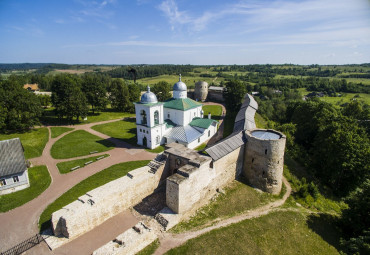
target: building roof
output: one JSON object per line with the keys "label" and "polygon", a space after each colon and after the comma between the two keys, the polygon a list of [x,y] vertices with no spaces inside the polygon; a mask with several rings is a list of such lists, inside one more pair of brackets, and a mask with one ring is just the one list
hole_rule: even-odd
{"label": "building roof", "polygon": [[172,98],[164,102],[164,107],[167,108],[175,109],[180,110],[186,110],[202,106],[202,104],[195,101],[189,98],[180,98],[178,99]]}
{"label": "building roof", "polygon": [[39,84],[34,83],[36,84],[26,84],[22,87],[25,89],[28,89],[29,88],[33,91],[39,90],[38,85]]}
{"label": "building roof", "polygon": [[158,101],[156,96],[152,91],[151,93],[150,88],[151,87],[147,86],[147,92],[146,92],[141,96],[141,100],[140,102],[144,104],[151,103],[158,103]]}
{"label": "building roof", "polygon": [[28,169],[27,167],[24,155],[24,150],[19,138],[12,139],[0,141],[0,176],[5,176],[22,172]]}
{"label": "building roof", "polygon": [[171,138],[174,140],[175,140],[186,143],[190,143],[195,140],[199,138],[202,134],[202,133],[189,125],[185,126],[179,126],[173,127],[171,131],[167,134],[166,133],[165,137]]}
{"label": "building roof", "polygon": [[236,132],[231,134],[231,135],[205,150],[208,154],[215,161],[219,159],[232,152],[241,146],[247,141],[243,131],[239,131],[241,132]]}
{"label": "building roof", "polygon": [[185,83],[181,81],[181,73],[179,76],[179,80],[178,82],[174,84],[173,89],[173,91],[187,91],[187,87]]}
{"label": "building roof", "polygon": [[207,119],[196,117],[197,118],[193,118],[193,120],[188,124],[191,126],[199,127],[204,129],[208,129],[210,125],[213,125],[211,124],[218,121],[211,119]]}
{"label": "building roof", "polygon": [[248,130],[252,129],[256,127],[254,119],[255,113],[258,108],[258,104],[257,103],[251,95],[247,94],[246,94],[244,98],[244,101],[235,119],[235,122],[233,132],[238,132],[244,130]]}
{"label": "building roof", "polygon": [[224,88],[224,87],[211,86],[207,89],[210,91],[216,91],[223,92]]}
{"label": "building roof", "polygon": [[166,128],[171,128],[176,126],[176,124],[172,121],[169,119],[165,119],[164,121],[166,125]]}
{"label": "building roof", "polygon": [[262,140],[277,140],[281,138],[281,135],[276,132],[275,132],[268,130],[256,130],[251,133],[252,135],[253,136]]}

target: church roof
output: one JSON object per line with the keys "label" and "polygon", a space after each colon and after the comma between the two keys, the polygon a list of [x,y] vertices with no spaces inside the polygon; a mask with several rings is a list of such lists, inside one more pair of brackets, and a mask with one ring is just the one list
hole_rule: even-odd
{"label": "church roof", "polygon": [[198,118],[194,118],[189,124],[189,125],[202,128],[204,129],[208,129],[211,124],[218,121],[211,119]]}
{"label": "church roof", "polygon": [[23,147],[19,138],[12,139],[0,141],[0,177],[18,173],[25,171],[27,168],[26,162],[25,160]]}
{"label": "church roof", "polygon": [[198,107],[202,105],[202,104],[195,101],[189,98],[180,98],[178,99],[172,98],[164,102],[164,107],[167,108],[175,109],[180,110],[186,110]]}
{"label": "church roof", "polygon": [[166,129],[167,128],[175,127],[176,125],[174,122],[169,119],[165,119],[164,121],[166,125]]}
{"label": "church roof", "polygon": [[173,127],[171,131],[167,134],[165,136],[181,142],[188,143],[190,143],[198,138],[203,134],[197,130],[189,125],[186,126],[179,126]]}

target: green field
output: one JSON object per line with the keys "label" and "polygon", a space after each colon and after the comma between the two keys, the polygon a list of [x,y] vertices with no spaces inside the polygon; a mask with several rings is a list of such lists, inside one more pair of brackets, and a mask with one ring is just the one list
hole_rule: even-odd
{"label": "green field", "polygon": [[51,154],[53,158],[58,159],[64,159],[88,155],[94,151],[98,152],[102,152],[107,151],[114,148],[115,145],[111,142],[89,133],[83,130],[78,130],[73,132],[66,135],[54,143],[51,149]]}
{"label": "green field", "polygon": [[[161,75],[159,76],[146,78],[138,79],[137,82],[146,85],[153,85],[161,81],[165,81],[172,85],[179,81],[179,75]],[[182,81],[186,84],[188,88],[194,87],[195,83],[198,81],[205,81],[210,84],[213,82],[217,84],[221,83],[220,82],[220,81],[224,81],[224,78],[217,78],[207,77],[193,76],[195,77],[187,76],[182,76]]]}
{"label": "green field", "polygon": [[38,196],[44,191],[48,188],[51,182],[51,178],[46,166],[37,166],[28,169],[29,180],[30,182],[30,187],[10,194],[0,195],[0,212],[5,212],[20,206],[32,200]]}
{"label": "green field", "polygon": [[131,119],[127,119],[109,123],[105,124],[96,125],[91,128],[99,132],[115,138],[121,139],[130,144],[135,145],[136,145],[137,140],[136,139],[136,119],[132,118]]}
{"label": "green field", "polygon": [[59,127],[52,127],[50,128],[51,132],[51,138],[55,138],[66,132],[73,130],[75,128]]}
{"label": "green field", "polygon": [[58,169],[61,174],[66,174],[70,172],[71,172],[71,168],[78,166],[82,167],[73,171],[77,171],[84,167],[84,164],[87,162],[91,161],[95,162],[97,161],[96,159],[102,156],[105,158],[109,156],[109,154],[105,154],[103,155],[95,156],[82,159],[75,160],[62,162],[58,163],[57,164]]}
{"label": "green field", "polygon": [[41,215],[39,221],[39,227],[42,231],[50,227],[50,221],[52,213],[58,210],[74,201],[79,197],[85,194],[89,191],[105,184],[109,182],[124,176],[130,171],[144,166],[148,164],[150,160],[144,160],[140,161],[136,161],[126,162],[114,165],[95,174],[82,181],[73,187],[58,198],[45,209]]}
{"label": "green field", "polygon": [[338,254],[339,240],[338,232],[334,225],[336,219],[330,216],[324,214],[314,215],[298,212],[288,211],[277,211],[261,217],[243,221],[229,226],[211,231],[194,239],[189,240],[183,245],[173,249],[166,253],[171,255],[176,254],[242,254],[251,255],[262,254],[281,255],[312,254]]}
{"label": "green field", "polygon": [[[342,95],[337,97],[331,97],[327,96],[323,97],[320,97],[320,100],[322,100],[326,102],[331,103],[335,105],[339,105],[350,102],[353,99],[365,102],[366,104],[370,104],[370,94],[360,93],[337,93]],[[306,95],[310,93],[306,88],[301,88],[297,89],[302,96]]]}
{"label": "green field", "polygon": [[222,107],[218,105],[203,105],[202,109],[204,113],[204,118],[208,118],[208,113],[211,113],[211,118],[215,120],[220,120],[222,115]]}
{"label": "green field", "polygon": [[42,155],[43,150],[45,146],[48,141],[49,136],[49,132],[47,128],[39,128],[35,129],[32,129],[28,131],[23,133],[1,134],[0,135],[0,140],[5,140],[15,138],[20,138],[20,139],[25,151],[24,154],[25,154],[25,158],[28,159],[38,157]]}

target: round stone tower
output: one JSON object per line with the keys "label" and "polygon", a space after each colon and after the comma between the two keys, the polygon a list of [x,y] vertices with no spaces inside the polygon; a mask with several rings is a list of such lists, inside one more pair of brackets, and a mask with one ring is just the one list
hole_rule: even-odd
{"label": "round stone tower", "polygon": [[284,155],[286,140],[286,136],[278,131],[262,129],[254,129],[252,130],[246,130],[245,133],[247,137],[247,141],[245,149],[244,166],[243,168],[244,174],[247,180],[252,186],[262,190],[263,191],[275,194],[280,193],[282,185],[282,180],[284,160]]}
{"label": "round stone tower", "polygon": [[208,93],[208,83],[204,81],[199,81],[195,83],[195,87],[194,94],[196,100],[204,102],[206,100]]}

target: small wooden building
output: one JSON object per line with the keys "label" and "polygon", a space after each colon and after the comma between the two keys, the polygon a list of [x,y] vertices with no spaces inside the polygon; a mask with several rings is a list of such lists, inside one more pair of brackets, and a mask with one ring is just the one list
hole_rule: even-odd
{"label": "small wooden building", "polygon": [[0,195],[6,194],[20,190],[26,188],[30,186],[29,181],[27,168],[27,164],[24,155],[24,149],[19,138],[12,139],[0,141]]}

